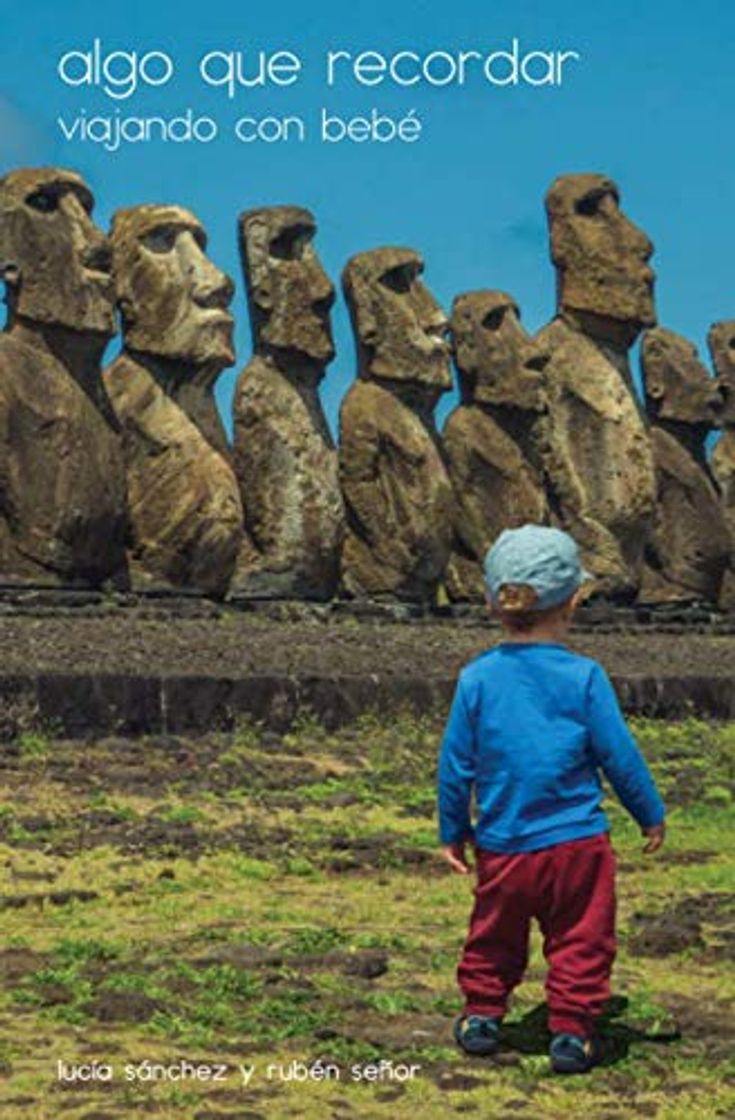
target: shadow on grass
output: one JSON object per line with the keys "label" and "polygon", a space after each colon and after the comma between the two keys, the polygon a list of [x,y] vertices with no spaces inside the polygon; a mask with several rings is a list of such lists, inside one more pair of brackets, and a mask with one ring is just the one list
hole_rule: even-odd
{"label": "shadow on grass", "polygon": [[[620,1021],[620,1017],[628,1010],[629,1002],[627,998],[616,996],[609,1000],[605,1010],[599,1021],[599,1035],[601,1046],[601,1057],[598,1064],[604,1066],[614,1065],[626,1057],[632,1043],[648,1043],[656,1045],[668,1045],[680,1039],[682,1034],[677,1030],[649,1032]],[[550,1038],[547,1026],[547,1006],[542,1003],[530,1011],[519,1020],[502,1024],[500,1037],[503,1047],[525,1054],[547,1054]]]}

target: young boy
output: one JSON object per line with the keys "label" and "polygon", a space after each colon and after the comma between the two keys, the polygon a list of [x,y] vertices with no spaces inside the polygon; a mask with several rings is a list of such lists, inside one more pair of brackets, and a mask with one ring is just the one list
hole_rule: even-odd
{"label": "young boy", "polygon": [[[503,643],[470,662],[460,674],[442,745],[439,764],[439,824],[443,854],[455,871],[467,875],[466,842],[474,846],[477,880],[469,932],[457,973],[466,1008],[454,1027],[455,1040],[470,1054],[491,1054],[498,1046],[498,1029],[512,989],[520,982],[526,965],[531,917],[539,919],[549,969],[546,982],[553,1068],[558,1072],[586,1072],[598,1057],[594,1025],[609,994],[609,979],[615,952],[614,854],[610,846],[598,769],[608,778],[617,796],[648,838],[644,852],[655,852],[663,842],[665,809],[644,761],[628,729],[607,675],[594,660],[574,654],[564,644],[582,583],[589,578],[580,565],[576,544],[570,536],[554,528],[527,525],[502,533],[486,556],[484,567],[489,605],[505,631]],[[470,796],[474,788],[477,820],[473,830],[470,820]]]}

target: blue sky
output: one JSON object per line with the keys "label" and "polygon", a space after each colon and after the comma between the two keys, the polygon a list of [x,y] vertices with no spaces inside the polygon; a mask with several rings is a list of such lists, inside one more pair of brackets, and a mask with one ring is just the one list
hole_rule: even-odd
{"label": "blue sky", "polygon": [[[210,255],[236,279],[237,364],[219,379],[218,398],[227,415],[234,382],[250,353],[250,337],[234,227],[238,211],[258,205],[295,202],[313,209],[319,222],[318,250],[335,284],[349,255],[384,243],[418,248],[426,260],[425,281],[447,309],[458,292],[480,287],[506,289],[519,301],[527,329],[536,330],[554,314],[554,274],[549,259],[542,195],[556,174],[573,171],[603,171],[619,181],[625,211],[654,239],[659,321],[702,345],[711,321],[735,315],[735,219],[729,214],[735,193],[735,163],[728,148],[735,78],[731,52],[735,36],[735,9],[721,0],[596,3],[455,0],[451,5],[425,0],[403,5],[376,0],[367,6],[275,0],[271,6],[220,0],[209,9],[198,0],[127,2],[109,7],[80,0],[6,6],[0,57],[0,168],[49,163],[78,169],[93,187],[99,224],[106,226],[116,208],[146,201],[178,202],[197,212],[210,234]],[[474,79],[466,88],[325,86],[322,62],[327,50],[505,50],[515,35],[524,49],[571,49],[581,53],[560,88],[499,88]],[[57,76],[57,59],[68,50],[89,50],[96,36],[105,50],[166,51],[177,70],[165,88],[144,88],[126,100],[114,101],[98,89],[66,87]],[[79,115],[174,116],[188,109],[217,119],[222,133],[212,144],[132,144],[112,153],[91,142],[65,141],[55,121]],[[259,50],[291,50],[303,60],[303,75],[294,87],[239,91],[231,102],[223,90],[203,86],[196,68],[207,50],[242,51],[248,67]],[[323,145],[312,127],[322,106],[345,117],[375,108],[399,118],[412,109],[424,124],[422,139],[413,145]],[[230,135],[233,122],[245,114],[302,116],[308,129],[304,143],[242,145]],[[333,315],[338,354],[322,385],[325,408],[333,423],[340,400],[354,376],[354,348],[341,296]],[[449,394],[438,410],[441,418],[453,402]]]}

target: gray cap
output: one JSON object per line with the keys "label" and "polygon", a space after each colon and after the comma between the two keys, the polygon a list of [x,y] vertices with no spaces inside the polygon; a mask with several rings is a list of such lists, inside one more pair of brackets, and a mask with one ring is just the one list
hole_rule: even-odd
{"label": "gray cap", "polygon": [[576,542],[569,534],[552,527],[528,524],[518,528],[503,531],[486,554],[483,567],[486,584],[492,604],[506,610],[545,610],[566,602],[583,582],[595,578],[582,568]]}

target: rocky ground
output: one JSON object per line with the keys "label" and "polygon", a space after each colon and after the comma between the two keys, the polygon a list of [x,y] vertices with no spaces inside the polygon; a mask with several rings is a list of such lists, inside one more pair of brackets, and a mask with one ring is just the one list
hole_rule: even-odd
{"label": "rocky ground", "polygon": [[[303,619],[278,621],[262,615],[222,611],[199,617],[151,617],[121,610],[97,615],[74,614],[39,616],[0,616],[0,641],[3,675],[37,671],[227,675],[240,676],[254,673],[431,676],[453,675],[466,660],[500,640],[498,628],[459,620],[421,620],[405,623],[314,614]],[[735,674],[735,635],[701,632],[691,628],[679,634],[642,627],[621,632],[581,629],[573,635],[573,645],[581,652],[598,658],[612,674],[731,676]]]}
{"label": "rocky ground", "polygon": [[626,1120],[633,1115],[668,1120],[726,1117],[735,1111],[735,1015],[733,828],[734,725],[637,722],[636,733],[657,774],[670,810],[670,837],[659,857],[643,857],[639,833],[616,806],[609,809],[619,861],[620,943],[613,997],[604,1021],[604,1063],[587,1078],[557,1078],[549,1073],[543,1003],[543,963],[538,940],[496,1058],[472,1061],[455,1049],[448,1034],[459,1003],[453,974],[470,904],[470,883],[449,873],[435,855],[434,769],[439,726],[426,718],[383,722],[370,716],[331,734],[304,717],[284,735],[243,722],[232,735],[55,741],[31,731],[0,747],[0,865],[4,873],[0,1016],[0,1114],[10,1120],[112,1120],[141,1117],[257,1120],[445,1117],[463,1114],[499,1118]]}

